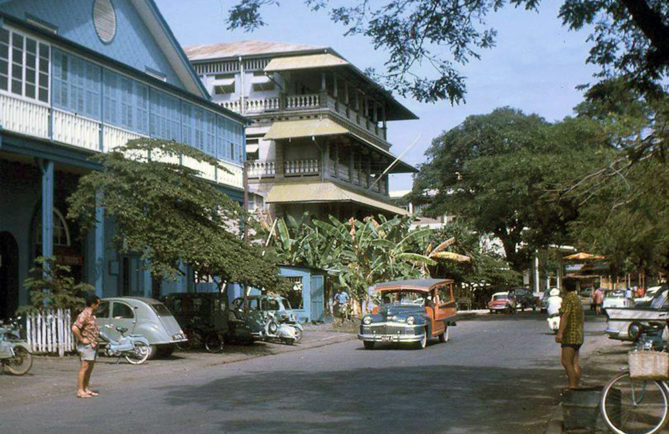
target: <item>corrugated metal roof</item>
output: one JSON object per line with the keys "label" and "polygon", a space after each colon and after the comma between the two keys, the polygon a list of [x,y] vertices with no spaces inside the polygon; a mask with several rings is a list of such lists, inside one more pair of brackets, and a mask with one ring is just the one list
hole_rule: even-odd
{"label": "corrugated metal roof", "polygon": [[185,53],[191,61],[225,58],[239,56],[255,55],[294,52],[307,51],[312,51],[327,48],[325,47],[262,41],[247,40],[244,41],[203,45],[188,46],[184,48]]}
{"label": "corrugated metal roof", "polygon": [[307,183],[296,183],[276,184],[272,186],[267,196],[266,203],[317,203],[340,202],[352,202],[400,215],[409,215],[406,210],[385,202],[343,188],[331,182],[311,182]]}
{"label": "corrugated metal roof", "polygon": [[272,59],[264,69],[267,72],[274,72],[296,70],[318,68],[331,67],[349,65],[347,61],[329,53],[317,54],[296,56],[282,57]]}

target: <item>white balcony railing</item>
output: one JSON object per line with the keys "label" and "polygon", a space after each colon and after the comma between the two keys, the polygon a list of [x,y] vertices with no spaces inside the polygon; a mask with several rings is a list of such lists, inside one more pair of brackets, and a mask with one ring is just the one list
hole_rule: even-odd
{"label": "white balcony railing", "polygon": [[319,174],[319,160],[315,159],[310,159],[308,160],[288,160],[284,162],[284,175],[287,176],[316,175]]}
{"label": "white balcony railing", "polygon": [[[97,152],[109,152],[119,146],[126,144],[128,140],[144,137],[142,135],[106,124],[99,121],[80,116],[74,113],[49,107],[43,104],[35,103],[22,98],[0,92],[0,125],[5,130],[62,143],[79,148]],[[219,159],[219,164],[227,168],[231,173],[216,169],[207,163],[183,162],[200,171],[203,178],[239,188],[243,188],[242,168],[236,164],[225,161]],[[51,136],[49,126],[51,122]]]}
{"label": "white balcony railing", "polygon": [[279,110],[280,105],[280,101],[278,97],[271,97],[273,98],[250,99],[245,99],[245,107],[247,113],[258,113]]}
{"label": "white balcony railing", "polygon": [[276,172],[275,165],[275,161],[250,161],[248,164],[248,176],[251,178],[274,177]]}
{"label": "white balcony railing", "polygon": [[286,109],[289,110],[303,109],[316,108],[320,107],[320,94],[308,94],[306,95],[295,95],[286,97]]}
{"label": "white balcony railing", "polygon": [[9,130],[28,135],[44,138],[48,138],[49,126],[49,108],[44,105],[35,103],[0,93],[0,123],[3,129]]}

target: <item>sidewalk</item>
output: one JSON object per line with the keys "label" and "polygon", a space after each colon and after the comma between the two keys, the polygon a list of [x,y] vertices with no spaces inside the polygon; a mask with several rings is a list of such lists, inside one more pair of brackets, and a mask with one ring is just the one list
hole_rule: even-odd
{"label": "sidewalk", "polygon": [[[133,366],[123,359],[117,364],[117,358],[99,357],[97,362],[92,380],[92,389],[98,384],[107,384],[144,379],[155,376],[186,376],[200,368],[239,362],[255,358],[289,352],[302,351],[355,339],[356,335],[332,331],[332,324],[306,325],[302,340],[299,344],[289,345],[274,343],[257,342],[252,345],[226,345],[222,353],[212,354],[202,351],[175,352],[172,356],[164,359],[150,360],[141,365]],[[0,374],[0,400],[8,399],[14,404],[28,403],[74,393],[76,388],[76,374],[79,368],[79,357],[73,354],[62,358],[55,356],[35,356],[33,358],[33,365],[29,373],[21,377]]]}
{"label": "sidewalk", "polygon": [[[583,371],[582,382],[583,386],[603,386],[616,374],[627,367],[627,353],[633,349],[632,343],[609,339],[607,336],[602,335],[600,339],[589,339],[586,335],[586,345],[594,345],[594,349],[584,358],[580,362]],[[546,429],[546,434],[557,434],[570,431],[564,431],[562,426],[563,420],[562,405],[558,404],[555,408]]]}

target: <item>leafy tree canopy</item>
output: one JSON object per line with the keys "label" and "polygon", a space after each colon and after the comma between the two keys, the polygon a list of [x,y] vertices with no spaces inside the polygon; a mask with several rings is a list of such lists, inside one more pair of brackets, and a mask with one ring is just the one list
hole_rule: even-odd
{"label": "leafy tree canopy", "polygon": [[35,259],[35,266],[29,270],[29,277],[24,281],[24,286],[30,295],[30,304],[20,307],[16,313],[29,312],[49,308],[56,308],[70,309],[75,313],[85,308],[85,298],[87,294],[94,292],[94,287],[85,283],[77,283],[71,275],[71,267],[56,263],[54,256],[47,258],[40,256]]}
{"label": "leafy tree canopy", "polygon": [[478,233],[493,234],[501,240],[508,260],[515,271],[525,268],[529,251],[546,244],[563,242],[568,235],[566,224],[574,218],[576,213],[575,204],[570,198],[560,197],[556,200],[546,200],[546,191],[558,191],[573,172],[595,167],[611,152],[606,136],[598,123],[586,118],[570,119],[552,125],[536,115],[527,115],[510,108],[500,108],[487,115],[470,116],[460,125],[436,138],[427,152],[428,162],[422,166],[415,180],[413,194],[424,198],[430,192],[436,193],[427,199],[431,203],[426,212],[432,215],[448,214],[460,216]]}
{"label": "leafy tree canopy", "polygon": [[[331,19],[345,27],[345,35],[363,35],[371,39],[375,49],[387,52],[386,73],[375,78],[403,96],[410,95],[419,101],[432,102],[448,98],[453,104],[464,101],[466,91],[465,78],[459,71],[460,66],[480,57],[480,52],[495,46],[496,30],[487,25],[486,18],[505,6],[523,7],[530,11],[537,11],[541,0],[390,0],[374,2],[369,0],[303,0],[313,11],[326,9]],[[589,38],[593,44],[586,62],[601,66],[598,78],[620,75],[643,92],[661,93],[669,70],[669,3],[665,0],[564,0],[559,11],[559,17],[564,25],[574,30],[594,26]],[[229,10],[228,27],[249,30],[265,25],[261,12],[263,6],[280,4],[280,0],[240,0]]]}
{"label": "leafy tree canopy", "polygon": [[241,218],[241,208],[213,184],[198,176],[199,172],[180,163],[184,161],[204,162],[216,166],[218,170],[227,170],[214,159],[194,148],[186,145],[158,139],[135,139],[111,152],[94,156],[102,165],[104,170],[91,172],[81,177],[76,191],[68,198],[69,208],[68,218],[80,220],[83,230],[90,230],[99,218],[96,214],[97,207],[103,207],[105,217],[112,219],[116,230],[113,242],[118,251],[141,253],[144,259],[150,263],[154,283],[159,284],[163,277],[172,277],[183,273],[181,264],[188,264],[201,274],[221,277],[225,281],[232,281],[259,287],[267,287],[276,284],[278,271],[270,256],[264,254],[259,247],[245,242],[238,236],[238,224]]}

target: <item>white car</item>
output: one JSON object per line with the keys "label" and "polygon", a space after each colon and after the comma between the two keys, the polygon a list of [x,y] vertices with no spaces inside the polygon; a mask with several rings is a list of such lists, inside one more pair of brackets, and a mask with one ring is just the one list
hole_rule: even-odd
{"label": "white car", "polygon": [[625,298],[625,291],[617,290],[605,296],[603,301],[602,308],[605,310],[609,308],[625,308],[632,307],[634,303],[633,303],[632,299]]}
{"label": "white car", "polygon": [[650,304],[653,298],[657,295],[658,291],[663,287],[661,286],[655,286],[647,289],[643,297],[636,298],[634,299],[635,305],[639,305]]}
{"label": "white car", "polygon": [[[610,338],[620,340],[636,340],[649,323],[666,323],[669,318],[669,287],[663,286],[656,293],[650,304],[646,304],[642,306],[628,307],[611,307],[606,311],[607,315],[607,327],[606,332]],[[665,327],[663,338],[669,338],[669,333]]]}

